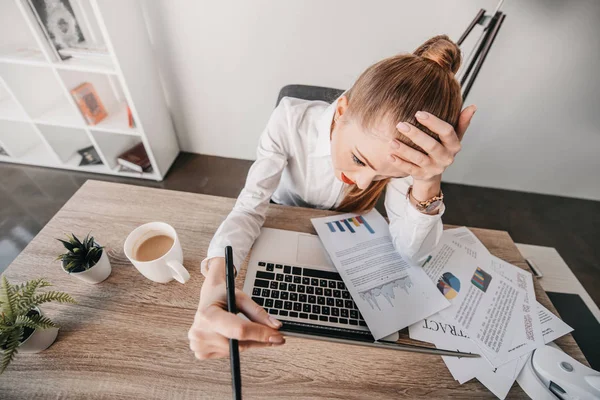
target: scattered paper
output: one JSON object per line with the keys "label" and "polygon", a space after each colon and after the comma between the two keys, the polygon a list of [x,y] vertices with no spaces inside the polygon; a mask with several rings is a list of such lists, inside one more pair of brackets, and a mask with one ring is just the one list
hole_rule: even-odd
{"label": "scattered paper", "polygon": [[509,281],[524,291],[524,296],[520,309],[516,310],[521,320],[521,325],[517,322],[517,328],[514,332],[511,348],[508,350],[509,354],[517,350],[520,355],[527,354],[539,347],[545,345],[541,328],[540,320],[538,316],[537,302],[535,300],[535,293],[532,275],[528,272],[497,257],[490,255],[492,269]]}
{"label": "scattered paper", "polygon": [[536,302],[537,304],[538,315],[541,325],[544,342],[547,344],[573,331],[573,329],[563,321],[551,312],[538,302]]}
{"label": "scattered paper", "polygon": [[[518,281],[525,282],[527,295],[525,305],[531,306],[535,297],[532,275],[528,272],[491,255],[487,249],[471,231],[465,227],[451,229],[444,232],[453,236],[458,241],[453,244],[465,249],[470,256],[485,263],[489,258],[494,270],[513,282]],[[533,324],[532,331],[537,335],[538,329],[536,325],[540,325],[544,343],[546,344],[573,331],[573,329],[535,300],[535,309],[538,314],[538,318],[532,318]]]}
{"label": "scattered paper", "polygon": [[[495,368],[484,358],[467,358],[442,356],[443,360],[454,378],[461,384],[476,378],[500,399],[504,399],[510,390],[527,357],[527,355]],[[480,349],[468,336],[468,334],[459,327],[447,322],[439,313],[409,327],[409,336],[413,339],[429,342],[434,344],[439,348],[479,354]]]}
{"label": "scattered paper", "polygon": [[489,263],[485,264],[467,254],[466,250],[457,246],[453,235],[443,234],[438,246],[422,266],[427,275],[436,283],[439,290],[450,302],[451,306],[440,312],[444,319],[463,328],[479,348],[479,353],[486,357],[494,367],[498,367],[532,350],[524,348],[513,348],[512,343],[514,335],[523,325],[521,306],[524,301],[525,291],[495,272]]}
{"label": "scattered paper", "polygon": [[398,331],[449,306],[448,300],[438,291],[425,272],[420,267],[409,264],[394,248],[387,222],[375,209],[365,215],[345,214],[311,220],[323,244],[344,282],[375,339],[379,339]]}
{"label": "scattered paper", "polygon": [[[532,275],[526,271],[491,255],[485,247],[470,230],[464,227],[445,231],[444,235],[451,237],[449,241],[456,251],[461,251],[479,266],[488,266],[491,271],[498,275],[523,292],[522,301],[514,311],[516,321],[522,321],[507,329],[511,332],[516,329],[517,334],[512,334],[511,349],[538,348],[541,343],[548,343],[572,331],[570,327],[536,301]],[[516,379],[528,394],[535,393],[527,390],[530,380],[524,367],[530,358],[532,349],[527,352],[495,368],[485,357],[477,359],[450,357],[442,357],[453,377],[461,384],[475,378],[477,379],[499,398],[504,399],[507,395]],[[480,347],[469,336],[469,332],[461,325],[450,322],[443,316],[451,309],[449,308],[408,327],[410,338],[426,341],[434,344],[439,348],[450,349],[482,354]],[[445,286],[460,286],[449,277],[442,276],[443,284],[437,286],[443,292],[454,294]]]}
{"label": "scattered paper", "polygon": [[502,360],[516,359],[515,352],[519,357],[530,352],[544,344],[539,318],[537,316],[537,309],[532,275],[528,272],[501,259],[490,254],[488,250],[470,230],[465,227],[445,231],[444,233],[453,237],[452,244],[464,251],[481,265],[489,265],[493,271],[497,273],[524,292],[523,300],[515,310],[515,326],[510,327],[510,332],[514,334],[506,357],[500,358],[493,364],[501,366]]}
{"label": "scattered paper", "polygon": [[444,234],[451,235],[456,239],[453,243],[458,247],[465,250],[469,256],[486,264],[490,254],[488,250],[468,228],[464,227],[450,229],[444,231]]}

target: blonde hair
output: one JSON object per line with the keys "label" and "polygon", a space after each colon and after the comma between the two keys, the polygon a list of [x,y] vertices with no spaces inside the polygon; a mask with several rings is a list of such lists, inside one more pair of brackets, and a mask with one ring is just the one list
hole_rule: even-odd
{"label": "blonde hair", "polygon": [[[440,35],[430,39],[417,48],[412,54],[397,55],[383,60],[371,66],[364,71],[352,87],[346,93],[348,100],[348,109],[345,115],[360,124],[364,129],[368,129],[375,123],[384,119],[390,120],[395,124],[399,122],[409,122],[429,135],[439,141],[439,137],[416,120],[415,115],[416,111],[426,111],[449,123],[456,128],[462,105],[462,99],[460,86],[454,75],[460,67],[461,55],[459,47],[445,35]],[[355,185],[350,186],[344,198],[336,210],[347,212],[365,212],[374,207],[390,178],[374,182],[365,190],[361,190]],[[396,131],[398,139],[404,143],[424,153],[427,153],[405,136]]]}

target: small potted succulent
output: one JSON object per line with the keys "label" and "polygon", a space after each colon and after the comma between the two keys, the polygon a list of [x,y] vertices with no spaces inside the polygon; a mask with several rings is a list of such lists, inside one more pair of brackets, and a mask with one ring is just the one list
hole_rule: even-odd
{"label": "small potted succulent", "polygon": [[95,284],[99,283],[107,279],[111,272],[111,266],[106,252],[102,246],[95,242],[94,237],[90,237],[89,234],[81,241],[73,234],[67,235],[68,241],[58,239],[68,251],[60,256],[56,259],[62,261],[62,268],[68,273],[88,283]]}
{"label": "small potted succulent", "polygon": [[75,303],[74,299],[66,293],[54,291],[49,291],[42,293],[37,292],[37,289],[52,286],[43,278],[35,279],[20,285],[11,285],[3,275],[0,287],[0,352],[1,356],[0,367],[0,375],[4,371],[17,354],[19,352],[37,353],[46,349],[55,341],[58,333],[58,326],[43,314],[39,306],[44,303],[54,301],[62,303]]}

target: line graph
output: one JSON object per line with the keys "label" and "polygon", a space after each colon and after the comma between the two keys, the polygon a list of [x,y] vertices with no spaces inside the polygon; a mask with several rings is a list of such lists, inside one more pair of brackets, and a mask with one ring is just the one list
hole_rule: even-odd
{"label": "line graph", "polygon": [[378,302],[378,297],[384,297],[393,308],[393,301],[395,298],[394,288],[399,288],[404,290],[408,294],[410,289],[413,285],[411,278],[407,274],[407,276],[399,278],[387,283],[385,283],[365,291],[359,293],[362,300],[366,301],[373,310],[376,308],[381,311],[381,308]]}

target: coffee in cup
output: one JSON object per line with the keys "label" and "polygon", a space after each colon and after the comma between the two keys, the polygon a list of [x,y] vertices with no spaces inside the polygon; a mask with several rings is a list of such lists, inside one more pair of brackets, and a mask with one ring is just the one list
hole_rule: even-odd
{"label": "coffee in cup", "polygon": [[155,260],[161,257],[167,253],[173,245],[174,241],[170,236],[158,233],[156,236],[152,236],[143,241],[137,248],[134,257],[136,260],[146,262]]}
{"label": "coffee in cup", "polygon": [[140,226],[130,233],[125,242],[124,247],[125,254],[135,267],[147,278],[153,281],[161,283],[166,283],[174,279],[181,283],[185,283],[191,277],[183,265],[183,255],[181,245],[175,229],[168,224],[161,222],[152,222]]}

